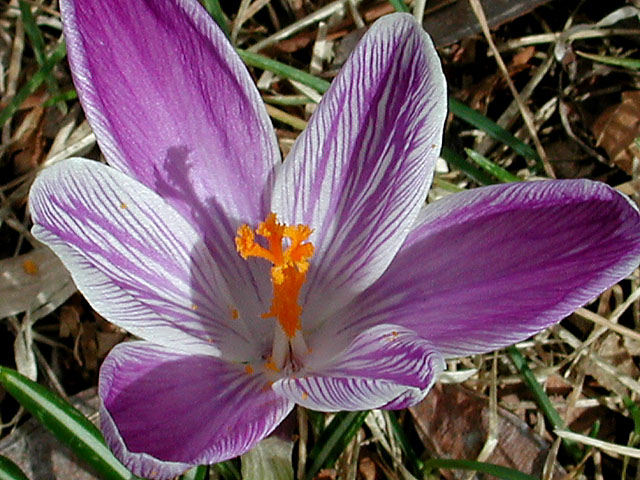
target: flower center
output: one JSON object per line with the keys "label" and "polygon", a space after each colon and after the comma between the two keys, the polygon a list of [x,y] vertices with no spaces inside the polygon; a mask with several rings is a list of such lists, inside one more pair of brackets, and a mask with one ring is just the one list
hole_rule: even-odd
{"label": "flower center", "polygon": [[[312,231],[307,225],[301,225],[290,226],[279,223],[275,213],[270,213],[265,220],[259,224],[255,231],[245,224],[238,228],[235,242],[238,253],[245,259],[252,257],[259,257],[267,260],[272,263],[271,274],[271,279],[273,290],[273,297],[270,310],[262,315],[263,318],[275,317],[281,330],[276,332],[276,338],[274,345],[273,360],[277,368],[282,368],[284,361],[282,346],[278,344],[283,332],[289,345],[295,345],[303,341],[300,335],[302,307],[298,303],[298,299],[301,288],[305,281],[310,259],[315,251],[312,243],[307,241]],[[265,247],[256,242],[255,233],[267,240],[268,247]],[[288,246],[283,249],[283,242],[286,238]]]}

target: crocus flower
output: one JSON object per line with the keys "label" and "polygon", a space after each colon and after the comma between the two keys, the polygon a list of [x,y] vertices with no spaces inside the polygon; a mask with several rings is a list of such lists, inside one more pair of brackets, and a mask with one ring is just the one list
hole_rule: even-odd
{"label": "crocus flower", "polygon": [[137,475],[168,479],[194,465],[213,463],[242,454],[271,432],[296,404],[322,411],[400,408],[415,404],[425,397],[447,358],[489,351],[524,339],[564,317],[634,270],[640,255],[639,214],[628,200],[604,184],[581,180],[522,183],[475,189],[423,206],[440,148],[446,108],[445,81],[432,43],[412,17],[394,13],[376,22],[355,49],[283,163],[274,132],[253,81],[231,46],[196,0],[61,0],[71,68],[80,100],[109,166],[77,157],[43,170],[33,185],[30,201],[34,235],[52,248],[68,267],[79,289],[98,313],[141,339],[116,346],[105,360],[100,372],[101,422],[105,438],[117,456]]}

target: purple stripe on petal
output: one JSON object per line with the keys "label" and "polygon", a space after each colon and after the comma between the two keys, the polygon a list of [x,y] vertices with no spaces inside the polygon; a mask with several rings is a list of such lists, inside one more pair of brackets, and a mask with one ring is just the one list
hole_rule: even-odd
{"label": "purple stripe on petal", "polygon": [[230,311],[231,298],[211,256],[195,230],[165,201],[143,185],[114,169],[90,160],[71,159],[43,170],[34,183],[30,195],[31,214],[35,224],[33,234],[53,249],[69,269],[77,286],[96,310],[110,321],[145,339],[184,350],[217,355],[236,351],[251,344]]}
{"label": "purple stripe on petal", "polygon": [[325,412],[346,411],[357,411],[383,407],[403,394],[409,388],[392,382],[357,378],[344,378],[313,376],[288,378],[278,381],[272,386],[275,392],[306,408]]}
{"label": "purple stripe on petal", "polygon": [[234,240],[236,230],[241,223],[255,225],[267,215],[274,166],[281,159],[273,129],[259,94],[246,68],[215,23],[197,0],[139,0],[133,1],[61,0],[61,9],[71,68],[79,97],[102,151],[110,164],[136,178],[168,201],[199,231],[225,278],[246,292],[242,300],[254,303],[255,311],[263,311],[269,299],[256,299],[254,281],[247,264],[236,254]]}
{"label": "purple stripe on petal", "polygon": [[415,403],[423,398],[431,387],[437,375],[444,367],[444,361],[431,344],[408,329],[394,325],[379,325],[361,333],[341,352],[335,351],[339,343],[335,337],[322,339],[314,338],[313,352],[305,362],[305,367],[296,377],[280,380],[272,386],[276,392],[308,408],[326,411],[349,410],[361,410],[373,408],[394,408]]}
{"label": "purple stripe on petal", "polygon": [[229,364],[209,356],[182,355],[166,348],[143,342],[119,344],[109,355],[101,368],[99,391],[103,407],[101,422],[105,439],[116,455],[134,474],[157,479],[169,479],[189,466],[215,463],[243,454],[271,432],[292,409],[293,404],[274,393],[268,385],[267,379],[257,374],[246,374],[242,365]]}
{"label": "purple stripe on petal", "polygon": [[640,215],[628,199],[604,184],[583,180],[521,183],[488,187],[453,195],[428,206],[423,212],[407,241],[385,274],[347,309],[339,324],[335,322],[321,334],[326,335],[344,330],[356,332],[370,325],[391,320],[413,330],[428,340],[447,358],[485,352],[520,341],[557,322],[632,272],[640,260]]}
{"label": "purple stripe on petal", "polygon": [[439,60],[428,36],[410,15],[396,14],[384,17],[372,26],[334,81],[277,175],[272,207],[287,224],[304,223],[316,230],[311,238],[316,248],[308,278],[308,298],[304,301],[308,327],[322,319],[320,312],[327,313],[327,305],[339,305],[371,284],[385,269],[404,240],[426,195],[440,147],[446,108],[446,87]]}
{"label": "purple stripe on petal", "polygon": [[[194,203],[204,209],[216,204],[231,217],[253,222],[261,221],[265,215],[263,193],[279,154],[274,132],[258,92],[244,65],[208,13],[194,0],[143,0],[128,2],[108,2],[97,0],[65,0],[61,5],[72,73],[84,108],[102,149],[111,164],[132,175],[170,201],[181,206],[180,210],[188,218],[189,204]],[[198,224],[198,212],[190,217]]]}

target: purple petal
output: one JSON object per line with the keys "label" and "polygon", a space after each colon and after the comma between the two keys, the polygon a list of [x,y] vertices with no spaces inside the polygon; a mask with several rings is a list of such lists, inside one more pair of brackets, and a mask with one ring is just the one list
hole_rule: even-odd
{"label": "purple petal", "polygon": [[334,332],[345,330],[359,331],[366,326],[390,320],[413,330],[430,341],[446,358],[490,351],[522,340],[557,322],[629,274],[637,267],[640,257],[640,215],[628,199],[604,184],[583,180],[521,183],[488,187],[453,195],[428,206],[387,272],[350,307],[351,317],[333,325]]}
{"label": "purple petal", "polygon": [[219,462],[244,453],[272,431],[292,409],[293,404],[275,394],[264,376],[246,373],[242,365],[230,364],[209,356],[181,355],[169,349],[144,342],[118,344],[103,363],[100,374],[99,392],[102,402],[101,423],[105,439],[116,455],[134,474],[155,479],[169,479],[194,465]]}
{"label": "purple petal", "polygon": [[70,159],[42,171],[34,183],[30,195],[31,214],[34,222],[33,235],[53,249],[69,269],[78,288],[97,311],[110,321],[145,339],[184,350],[215,355],[237,351],[240,346],[246,349],[249,344],[235,329],[239,322],[233,318],[230,296],[213,260],[196,231],[168,204],[148,188],[120,172],[97,162],[79,159]]}
{"label": "purple petal", "polygon": [[[236,230],[241,223],[255,225],[267,215],[274,165],[279,162],[280,155],[273,129],[259,94],[246,68],[220,30],[197,0],[138,0],[132,1],[62,0],[61,9],[74,81],[82,104],[104,154],[110,164],[139,180],[168,201],[199,231],[228,282],[247,292],[244,296],[255,296],[254,281],[245,262],[236,253],[234,239]],[[252,298],[256,311],[264,312],[264,303]]]}
{"label": "purple petal", "polygon": [[431,41],[418,23],[407,14],[393,14],[385,17],[375,23],[356,48],[318,107],[307,128],[298,139],[276,179],[273,208],[288,223],[304,223],[316,230],[311,239],[316,248],[308,278],[309,297],[305,308],[311,323],[330,305],[338,305],[370,285],[385,269],[403,242],[426,195],[440,147],[446,108],[446,87],[439,60]]}
{"label": "purple petal", "polygon": [[305,369],[293,377],[280,380],[273,385],[274,391],[308,408],[325,411],[352,410],[362,410],[374,408],[402,408],[420,401],[431,387],[437,375],[444,367],[443,359],[430,343],[409,330],[395,325],[379,325],[360,333],[343,352],[337,352],[337,338],[324,338],[313,347],[313,352],[305,362]]}
{"label": "purple petal", "polygon": [[193,201],[197,206],[191,213],[196,225],[204,210],[213,206],[220,208],[232,217],[255,222],[263,219],[265,214],[263,199],[264,188],[279,155],[273,129],[257,90],[244,65],[208,13],[194,0],[143,0],[123,2],[108,2],[97,0],[68,0],[61,3],[63,19],[74,80],[86,114],[95,131],[102,150],[109,162],[189,212],[188,204]]}

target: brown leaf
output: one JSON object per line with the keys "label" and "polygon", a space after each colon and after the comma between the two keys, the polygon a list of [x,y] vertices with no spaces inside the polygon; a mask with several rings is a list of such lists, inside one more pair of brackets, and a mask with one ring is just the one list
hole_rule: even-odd
{"label": "brown leaf", "polygon": [[71,336],[75,337],[79,334],[80,320],[80,313],[81,313],[77,307],[72,305],[73,306],[63,306],[60,311],[59,337],[66,338]]}
{"label": "brown leaf", "polygon": [[622,93],[622,102],[605,110],[594,123],[592,130],[598,145],[606,150],[612,162],[627,173],[632,174],[634,157],[640,157],[640,151],[633,140],[640,135],[640,91],[628,91]]}
{"label": "brown leaf", "polygon": [[31,317],[34,321],[51,312],[65,301],[69,296],[75,292],[75,287],[67,270],[54,253],[47,248],[42,247],[23,255],[16,257],[0,260],[0,318],[27,311],[31,311]]}
{"label": "brown leaf", "polygon": [[[460,459],[475,460],[483,447],[489,433],[489,403],[488,399],[460,386],[437,384],[422,403],[410,409],[415,420],[418,433],[431,454],[438,457]],[[502,408],[498,408],[498,444],[486,461],[492,463],[515,469],[540,478],[551,445],[534,432],[529,426],[516,416]],[[565,475],[562,467],[556,463],[553,478],[558,479]],[[449,479],[463,478],[448,470],[442,474]]]}
{"label": "brown leaf", "polygon": [[377,468],[375,463],[371,457],[365,456],[359,460],[358,469],[359,474],[363,480],[376,480],[377,476]]}
{"label": "brown leaf", "polygon": [[[617,371],[632,378],[636,378],[640,377],[640,372],[633,359],[620,336],[612,333],[607,336],[602,342],[598,351],[598,356],[608,364],[616,368]],[[618,379],[611,375],[609,371],[603,370],[601,366],[596,362],[589,360],[586,364],[586,373],[590,375],[603,387],[610,391],[616,392],[618,395],[625,396],[629,395],[628,388],[623,385]]]}
{"label": "brown leaf", "polygon": [[11,151],[15,153],[13,160],[17,172],[22,173],[32,170],[39,164],[44,152],[45,141],[43,132],[44,124],[44,108],[41,106],[36,106],[27,114],[18,129],[19,137],[12,146]]}

